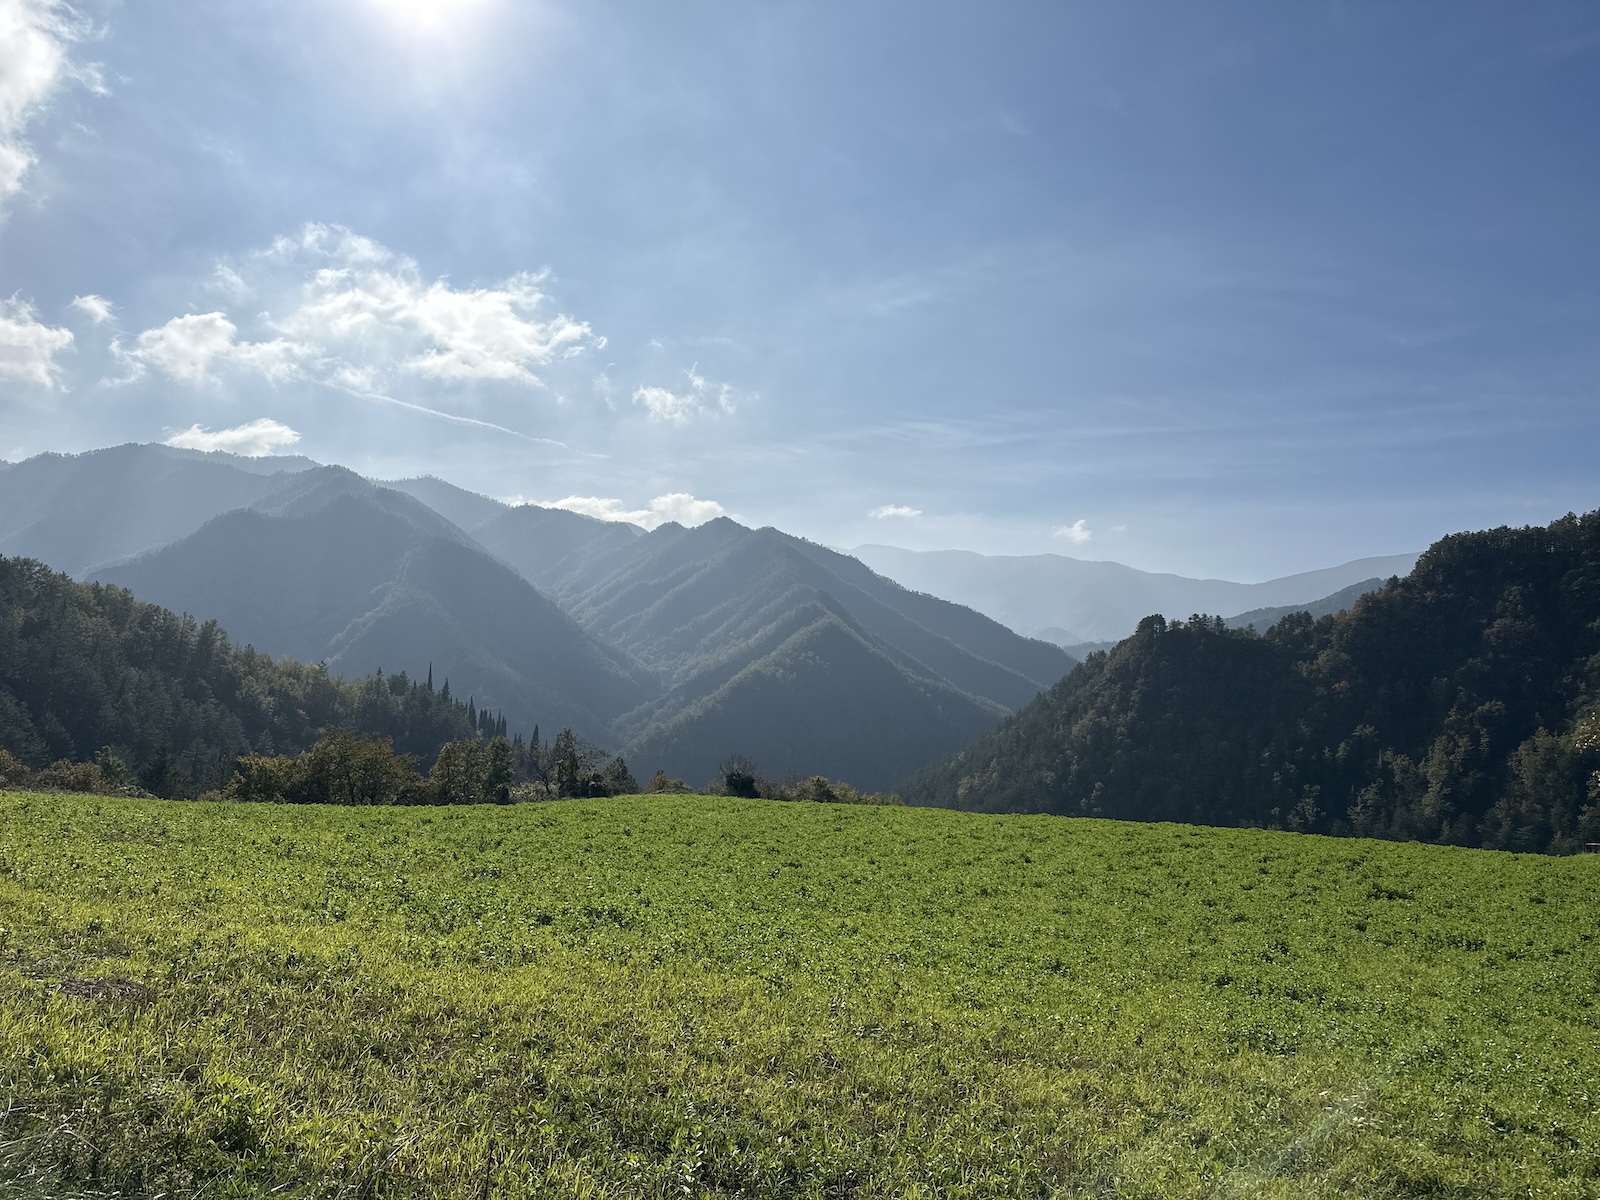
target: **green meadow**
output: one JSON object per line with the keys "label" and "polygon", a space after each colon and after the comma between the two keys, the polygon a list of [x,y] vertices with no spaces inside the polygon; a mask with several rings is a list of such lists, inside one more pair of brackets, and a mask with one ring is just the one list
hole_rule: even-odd
{"label": "green meadow", "polygon": [[473,808],[326,808],[0,794],[0,1196],[918,1197],[1600,1196],[1600,854],[1565,859],[1255,831],[671,795]]}

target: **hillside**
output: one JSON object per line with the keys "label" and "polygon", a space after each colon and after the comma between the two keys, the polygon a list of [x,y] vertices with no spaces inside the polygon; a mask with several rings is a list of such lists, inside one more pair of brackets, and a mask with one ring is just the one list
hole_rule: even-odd
{"label": "hillside", "polygon": [[989,556],[961,550],[922,552],[866,544],[850,552],[868,566],[912,588],[969,606],[1020,632],[1049,639],[1064,646],[1124,638],[1144,616],[1156,613],[1182,620],[1195,613],[1228,614],[1269,607],[1302,606],[1363,580],[1407,574],[1416,560],[1415,554],[1360,559],[1343,565],[1250,584],[1146,572],[1117,563],[1075,559],[1063,555]]}
{"label": "hillside", "polygon": [[1600,855],[1565,860],[1244,831],[680,796],[444,810],[155,802],[0,794],[1,1091],[21,1101],[0,1107],[0,1178],[32,1195],[365,1195],[406,1198],[506,1196],[885,1197],[1490,1197],[1587,1200],[1600,1173],[1600,1039],[1592,1014],[1600,951]]}
{"label": "hillside", "polygon": [[569,725],[595,740],[604,740],[611,720],[655,695],[660,688],[649,672],[627,656],[591,638],[551,601],[444,518],[409,496],[373,485],[340,468],[323,468],[294,478],[253,507],[224,514],[177,543],[95,574],[165,606],[217,619],[232,637],[267,653],[326,663],[337,674],[364,675],[380,669],[433,667],[460,694],[503,712],[516,730]]}
{"label": "hillside", "polygon": [[402,660],[390,660],[391,675],[347,682],[324,669],[272,658],[232,643],[213,620],[200,624],[113,587],[80,584],[32,560],[0,558],[0,746],[35,767],[60,759],[87,760],[105,751],[149,791],[188,796],[227,781],[239,753],[295,753],[312,745],[323,726],[336,725],[392,738],[397,749],[429,761],[445,741],[473,736],[476,726],[465,707],[400,671]]}
{"label": "hillside", "polygon": [[1362,598],[1347,612],[1321,618],[1286,616],[1263,637],[1204,617],[1184,624],[1153,616],[1107,655],[1096,655],[1038,700],[960,753],[915,775],[903,788],[910,801],[992,811],[1028,811],[1272,826],[1566,853],[1600,838],[1600,775],[1600,513],[1562,519],[1547,528],[1503,529],[1447,537],[1425,552],[1410,575]]}

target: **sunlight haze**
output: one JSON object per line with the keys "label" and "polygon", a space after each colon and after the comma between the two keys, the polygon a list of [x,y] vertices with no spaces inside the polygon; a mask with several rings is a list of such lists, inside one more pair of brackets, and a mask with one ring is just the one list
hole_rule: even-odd
{"label": "sunlight haze", "polygon": [[434,0],[188,4],[0,0],[0,455],[9,460],[133,441],[303,455],[387,479],[430,472],[484,494],[650,514],[658,497],[681,496],[822,542],[1109,559],[1149,569],[1252,580],[1417,549],[1455,529],[1542,522],[1593,506],[1598,233],[1593,218],[1600,20],[1592,7],[1010,5],[643,5]]}

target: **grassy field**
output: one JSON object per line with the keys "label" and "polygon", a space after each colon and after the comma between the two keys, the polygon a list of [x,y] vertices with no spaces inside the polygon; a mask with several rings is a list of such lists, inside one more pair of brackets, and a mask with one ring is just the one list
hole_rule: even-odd
{"label": "grassy field", "polygon": [[477,809],[300,809],[0,794],[0,1194],[226,1196],[1394,1196],[1596,1197],[1600,1185],[1600,855],[1565,860],[1262,832],[670,796]]}

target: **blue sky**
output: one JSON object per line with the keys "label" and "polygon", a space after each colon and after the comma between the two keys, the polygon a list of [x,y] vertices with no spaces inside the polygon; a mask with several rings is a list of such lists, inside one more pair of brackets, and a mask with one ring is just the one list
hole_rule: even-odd
{"label": "blue sky", "polygon": [[653,520],[727,513],[831,543],[1062,553],[1249,580],[1422,546],[1444,532],[1597,507],[1600,358],[1600,10],[1591,4],[543,4],[506,0],[345,0],[114,4],[0,0],[0,457],[150,440],[303,453],[382,476],[431,472],[477,490]]}

